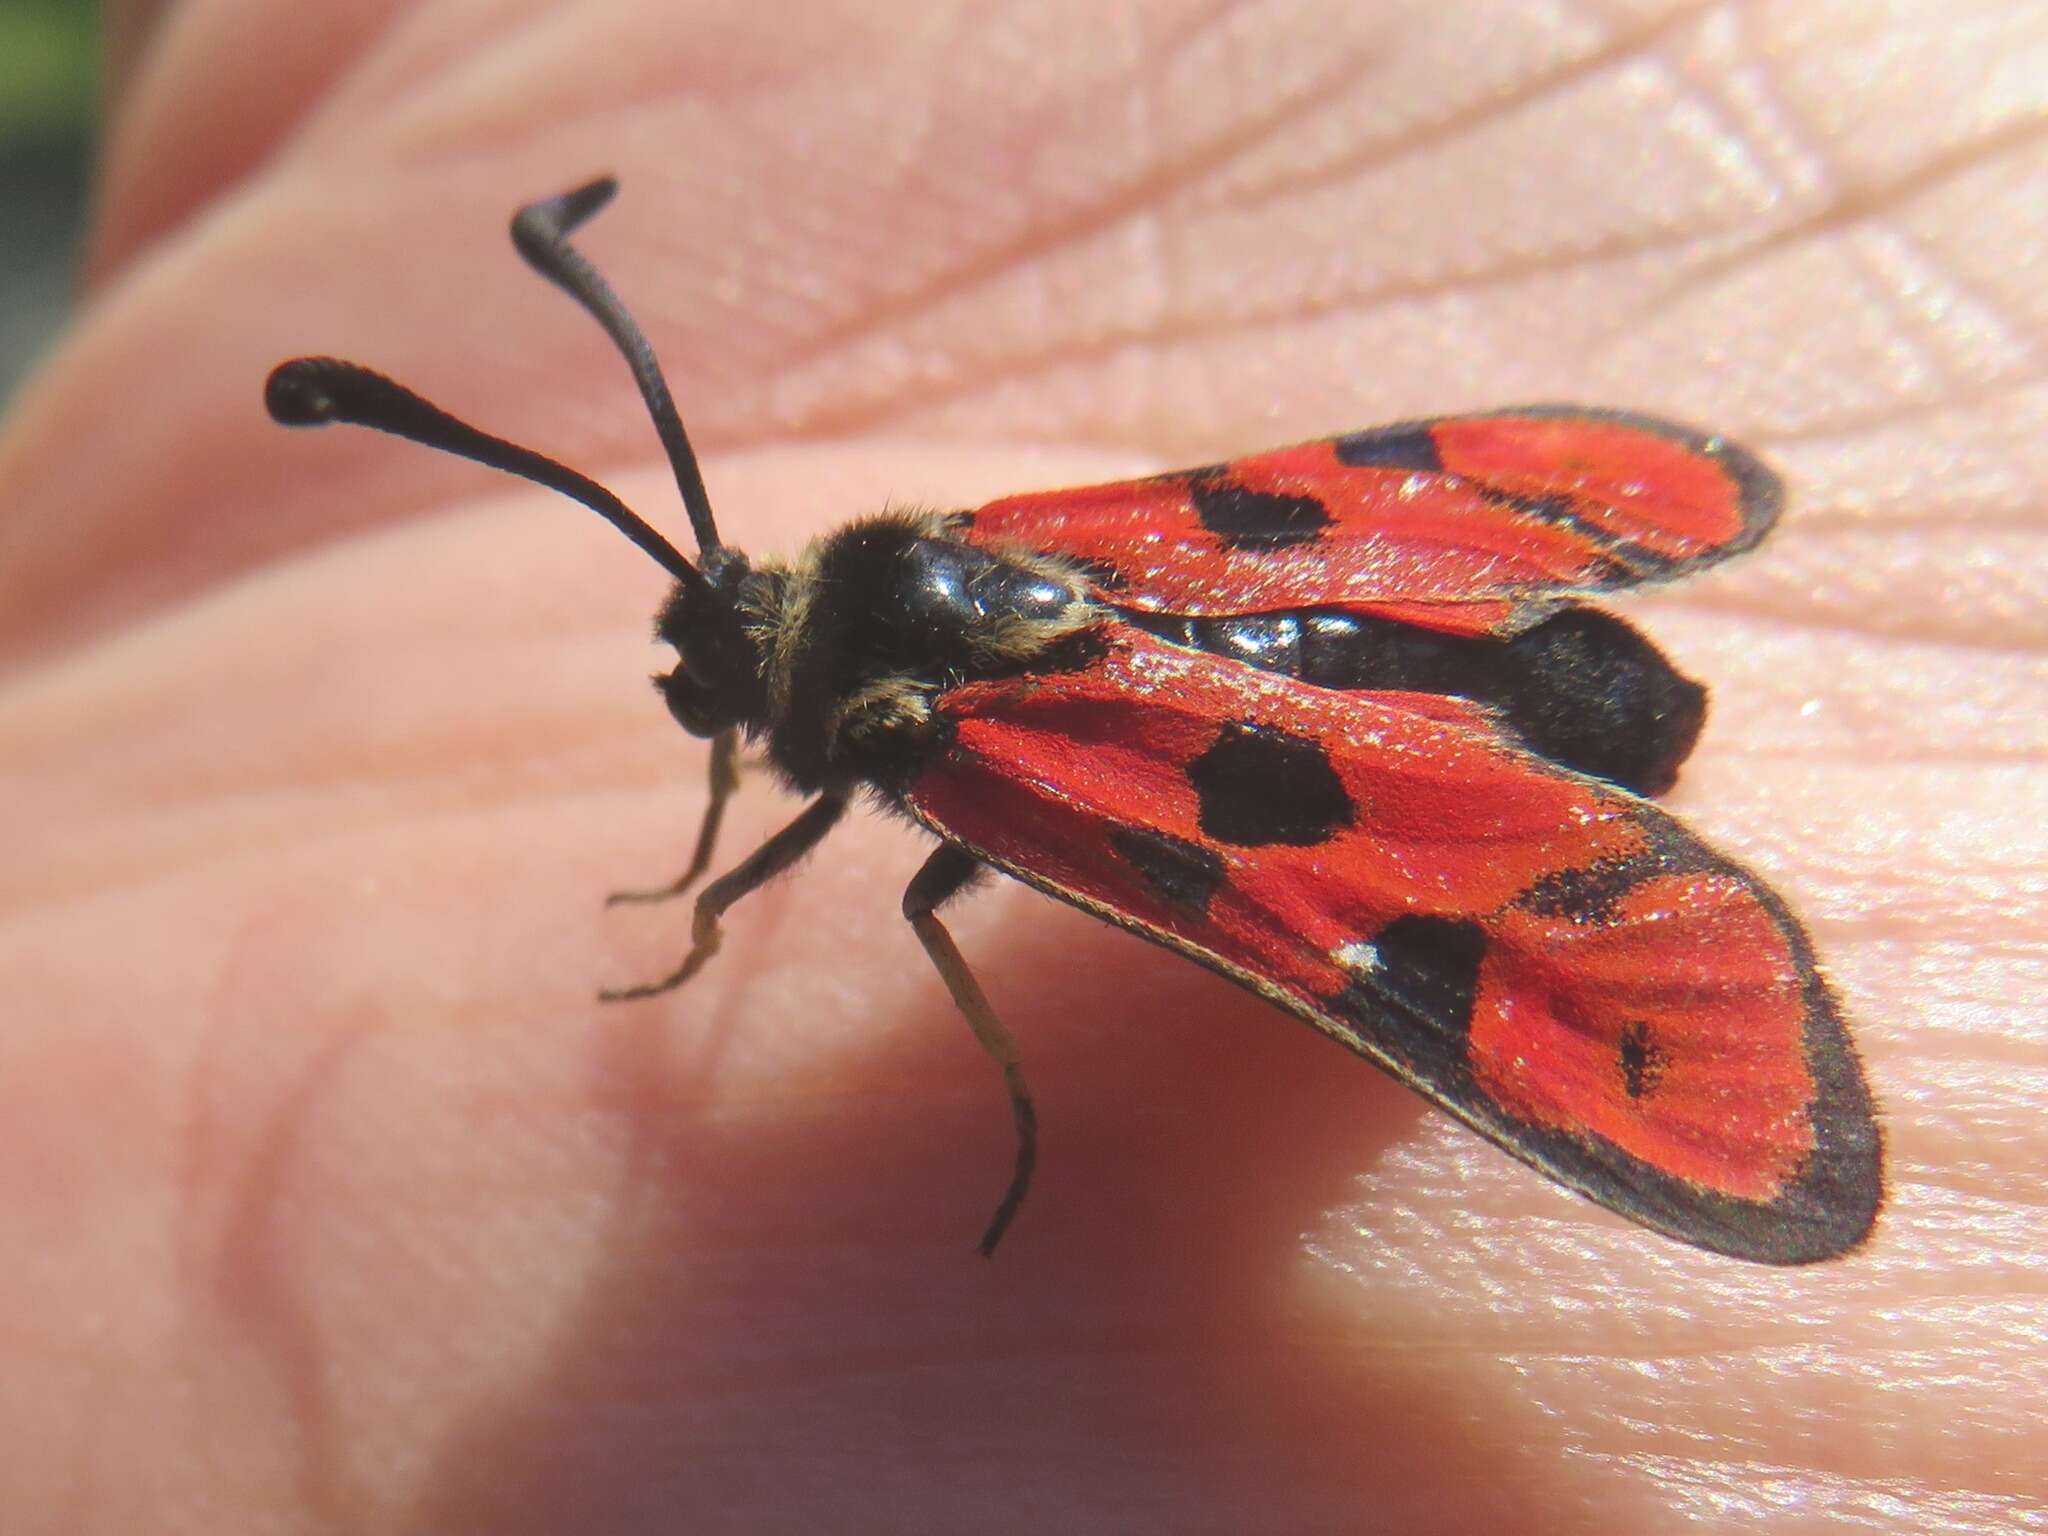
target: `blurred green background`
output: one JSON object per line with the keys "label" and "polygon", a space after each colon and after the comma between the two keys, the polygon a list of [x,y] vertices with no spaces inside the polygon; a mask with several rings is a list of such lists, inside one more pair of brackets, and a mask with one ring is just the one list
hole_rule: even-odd
{"label": "blurred green background", "polygon": [[0,0],[0,406],[11,398],[24,373],[48,345],[71,308],[89,187],[97,85],[99,10],[90,0]]}

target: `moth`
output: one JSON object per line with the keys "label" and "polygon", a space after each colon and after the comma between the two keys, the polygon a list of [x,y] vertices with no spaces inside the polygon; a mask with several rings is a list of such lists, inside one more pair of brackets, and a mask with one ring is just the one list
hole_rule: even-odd
{"label": "moth", "polygon": [[1782,487],[1761,461],[1728,440],[1629,412],[1542,406],[1406,422],[1143,480],[1009,497],[963,513],[887,512],[853,521],[787,560],[754,560],[719,537],[699,468],[649,342],[569,236],[617,190],[608,177],[520,210],[511,231],[522,257],[598,319],[629,363],[672,465],[698,548],[689,559],[605,488],[548,457],[472,428],[378,373],[328,357],[283,362],[265,386],[269,414],[286,425],[356,422],[549,485],[605,516],[675,578],[655,630],[680,659],[657,683],[676,722],[711,745],[710,795],[688,869],[668,887],[615,899],[678,897],[711,865],[745,737],[807,805],[696,897],[689,953],[669,976],[604,997],[643,998],[681,986],[718,951],[724,913],[816,848],[865,790],[939,839],[903,896],[902,911],[1007,1087],[1018,1138],[1012,1176],[980,1244],[991,1253],[1024,1199],[1036,1158],[1036,1116],[1016,1048],[938,914],[989,870],[1002,873],[1211,968],[1381,1067],[1515,1157],[1643,1226],[1738,1259],[1793,1265],[1844,1253],[1867,1235],[1882,1201],[1882,1145],[1862,1067],[1805,931],[1770,887],[1657,808],[1704,723],[1705,695],[1636,630],[1583,599],[1696,571],[1755,546],[1779,515]]}

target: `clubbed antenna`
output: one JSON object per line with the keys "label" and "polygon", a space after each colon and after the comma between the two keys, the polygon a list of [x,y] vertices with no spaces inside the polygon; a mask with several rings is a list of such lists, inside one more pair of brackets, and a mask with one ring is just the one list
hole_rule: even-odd
{"label": "clubbed antenna", "polygon": [[702,590],[705,579],[687,558],[605,487],[545,455],[478,430],[386,377],[354,363],[327,357],[302,357],[277,365],[266,382],[264,403],[273,420],[288,426],[320,426],[338,420],[379,430],[513,474],[555,490],[598,512],[688,588]]}
{"label": "clubbed antenna", "polygon": [[575,298],[603,327],[626,360],[663,443],[703,559],[707,561],[721,546],[699,466],[650,343],[605,279],[568,241],[569,234],[603,208],[617,192],[617,180],[606,176],[569,192],[525,206],[512,220],[511,233],[516,248],[531,267]]}

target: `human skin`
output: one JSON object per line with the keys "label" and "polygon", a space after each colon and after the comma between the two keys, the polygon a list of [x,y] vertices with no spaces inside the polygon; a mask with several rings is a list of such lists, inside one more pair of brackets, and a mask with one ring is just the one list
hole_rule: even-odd
{"label": "human skin", "polygon": [[[996,5],[380,5],[217,2],[126,13],[87,306],[0,433],[0,973],[8,982],[0,1055],[0,1529],[13,1532],[741,1530],[2007,1531],[2044,1516],[2048,1116],[2044,674],[2044,26],[2027,4],[1862,6]],[[926,840],[882,818],[853,818],[800,873],[733,911],[724,954],[683,993],[615,1008],[592,993],[672,965],[688,913],[599,902],[678,868],[703,801],[704,759],[640,682],[661,572],[580,508],[386,438],[279,431],[257,405],[271,363],[306,350],[360,357],[486,425],[594,471],[678,536],[683,522],[623,370],[590,324],[516,262],[502,234],[511,207],[607,170],[625,191],[582,239],[655,338],[699,446],[726,537],[773,552],[885,501],[967,506],[997,493],[1171,467],[1403,416],[1545,398],[1611,404],[1713,425],[1770,457],[1792,488],[1783,526],[1756,555],[1626,608],[1715,692],[1714,716],[1671,804],[1793,901],[1829,963],[1885,1112],[1892,1200],[1870,1245],[1838,1263],[1774,1271],[1683,1249],[1554,1188],[1248,994],[1016,886],[991,884],[949,919],[1025,1053],[1044,1127],[1038,1187],[992,1263],[972,1252],[1011,1154],[1001,1090],[896,910]],[[794,810],[757,775],[732,812],[728,860]]]}

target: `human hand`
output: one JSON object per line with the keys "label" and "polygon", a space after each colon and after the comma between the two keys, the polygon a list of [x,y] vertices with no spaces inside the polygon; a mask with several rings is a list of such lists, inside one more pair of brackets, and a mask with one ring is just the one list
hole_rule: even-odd
{"label": "human hand", "polygon": [[[2042,1053],[2040,531],[2039,147],[2024,100],[2044,44],[2024,5],[1900,14],[1688,10],[1603,22],[1514,7],[860,7],[560,7],[193,6],[170,13],[117,101],[88,312],[0,438],[5,896],[4,1314],[13,1325],[0,1528],[1519,1530],[1995,1529],[2040,1506]],[[1547,398],[1648,410],[1728,431],[1787,474],[1791,510],[1763,551],[1630,609],[1716,697],[1674,805],[1798,906],[1835,974],[1887,1116],[1894,1200],[1868,1249],[1836,1265],[1770,1272],[1670,1245],[1552,1188],[1266,1006],[1176,959],[1008,885],[962,904],[955,932],[1026,1053],[1045,1129],[1039,1185],[993,1264],[971,1250],[1009,1165],[1001,1092],[895,910],[919,840],[867,819],[728,919],[727,952],[683,994],[608,1010],[591,993],[668,969],[687,925],[677,907],[601,911],[603,892],[672,874],[695,827],[702,758],[635,681],[661,574],[576,507],[387,440],[280,433],[257,406],[268,366],[296,351],[340,351],[601,477],[678,533],[671,492],[618,360],[502,243],[512,206],[609,169],[625,192],[584,238],[666,361],[728,537],[767,552],[890,499],[941,504],[1188,463],[1409,415]],[[752,781],[725,839],[742,851],[791,809]]]}

